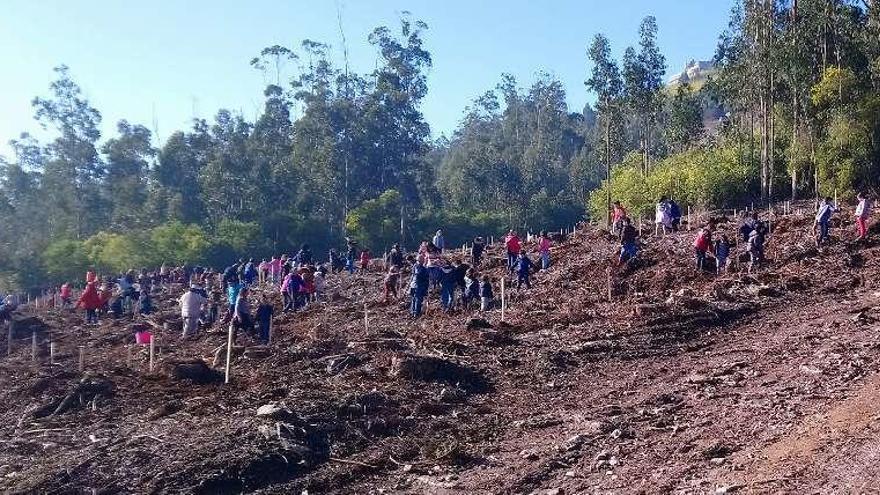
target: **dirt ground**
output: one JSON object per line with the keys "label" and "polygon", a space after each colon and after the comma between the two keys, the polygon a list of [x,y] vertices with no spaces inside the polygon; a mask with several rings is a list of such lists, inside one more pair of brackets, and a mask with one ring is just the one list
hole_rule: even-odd
{"label": "dirt ground", "polygon": [[[155,371],[148,371],[147,348],[130,344],[131,321],[84,326],[82,315],[43,310],[19,326],[8,358],[6,338],[0,341],[0,490],[16,493],[425,493],[448,494],[517,493],[564,494],[587,493],[880,493],[880,303],[880,243],[856,243],[846,212],[829,246],[817,250],[811,243],[809,215],[775,216],[767,250],[770,263],[751,277],[737,261],[726,276],[698,273],[692,266],[693,230],[658,238],[647,234],[639,265],[620,273],[609,269],[617,248],[608,234],[587,225],[553,247],[553,267],[534,276],[532,290],[510,290],[505,323],[498,312],[442,314],[433,295],[426,317],[409,320],[404,303],[382,304],[380,273],[331,278],[331,300],[299,314],[278,316],[271,346],[264,348],[242,335],[235,345],[231,384],[223,384],[226,332],[219,328],[194,341],[181,341],[174,329],[175,300],[183,288],[171,287],[158,300],[157,325],[168,321],[171,329],[159,332]],[[502,276],[503,252],[495,245],[482,269],[497,281]],[[722,230],[735,240],[737,224],[716,212]],[[33,331],[37,331],[37,360],[31,360]],[[48,341],[55,343],[55,364],[49,364]],[[84,372],[79,371],[79,346],[83,346]]]}

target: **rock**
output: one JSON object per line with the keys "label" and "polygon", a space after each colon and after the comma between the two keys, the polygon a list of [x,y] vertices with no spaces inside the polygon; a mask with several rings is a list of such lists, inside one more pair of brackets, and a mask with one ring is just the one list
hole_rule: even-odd
{"label": "rock", "polygon": [[412,380],[453,384],[468,392],[474,392],[478,393],[488,391],[491,387],[482,374],[468,367],[439,357],[410,354],[403,354],[394,358],[392,364],[393,373],[399,377]]}
{"label": "rock", "polygon": [[405,472],[411,472],[413,469],[413,465],[411,464],[405,464],[402,469],[404,473]]}
{"label": "rock", "polygon": [[722,458],[727,456],[731,453],[735,451],[735,449],[718,441],[714,441],[707,447],[703,449],[702,454],[706,460],[707,459]]}
{"label": "rock", "polygon": [[172,400],[148,411],[147,415],[147,419],[151,421],[159,419],[173,414],[183,409],[183,403],[178,400]]}
{"label": "rock", "polygon": [[539,457],[537,453],[533,451],[528,450],[524,450],[520,452],[520,454],[521,458],[533,461],[539,459]]}
{"label": "rock", "polygon": [[210,367],[201,359],[195,359],[197,360],[169,362],[171,376],[175,379],[180,380],[187,380],[199,384],[205,384],[216,383],[223,379],[223,375]]}
{"label": "rock", "polygon": [[609,459],[611,455],[610,454],[607,450],[602,450],[596,455],[595,460],[600,461],[605,461]]}
{"label": "rock", "polygon": [[562,489],[560,488],[552,488],[554,489],[550,489],[545,492],[546,495],[563,495],[564,493]]}
{"label": "rock", "polygon": [[619,463],[619,459],[614,456],[611,456],[608,460],[608,465],[612,467],[612,468],[617,466]]}
{"label": "rock", "polygon": [[467,322],[466,327],[468,330],[479,329],[487,329],[494,328],[492,324],[486,320],[481,318],[470,318]]}
{"label": "rock", "polygon": [[264,346],[252,346],[246,348],[244,352],[244,357],[248,359],[265,359],[271,355],[271,351],[268,347]]}
{"label": "rock", "polygon": [[720,465],[724,463],[725,462],[725,458],[723,457],[718,457],[710,459],[710,463],[714,465]]}
{"label": "rock", "polygon": [[296,414],[280,404],[274,403],[270,403],[259,407],[255,413],[258,418],[282,421],[289,421],[297,418]]}
{"label": "rock", "polygon": [[580,449],[583,445],[590,438],[586,435],[582,434],[578,434],[571,437],[566,441],[564,445],[563,450],[567,451],[571,451]]}

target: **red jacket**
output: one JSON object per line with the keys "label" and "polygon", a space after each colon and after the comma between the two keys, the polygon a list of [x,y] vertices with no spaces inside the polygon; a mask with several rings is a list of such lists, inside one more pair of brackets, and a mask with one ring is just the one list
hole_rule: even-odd
{"label": "red jacket", "polygon": [[96,287],[94,282],[87,284],[76,305],[87,310],[94,310],[99,308],[102,304]]}
{"label": "red jacket", "polygon": [[694,242],[694,246],[698,251],[702,252],[706,252],[710,250],[711,244],[711,235],[708,230],[702,229],[699,233],[697,237]]}
{"label": "red jacket", "polygon": [[521,243],[519,237],[515,235],[508,235],[505,240],[506,247],[508,252],[514,254],[519,254],[521,250]]}

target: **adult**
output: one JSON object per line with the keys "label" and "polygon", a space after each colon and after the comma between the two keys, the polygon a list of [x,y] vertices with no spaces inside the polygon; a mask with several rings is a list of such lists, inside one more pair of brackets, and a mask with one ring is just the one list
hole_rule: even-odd
{"label": "adult", "polygon": [[445,248],[445,240],[443,235],[442,230],[438,229],[435,234],[432,240],[435,247],[442,253]]}
{"label": "adult", "polygon": [[203,305],[208,301],[200,292],[197,286],[193,285],[180,297],[179,302],[183,324],[182,338],[186,339],[197,335],[198,331],[198,325]]}
{"label": "adult", "polygon": [[249,333],[254,333],[255,329],[252,315],[250,302],[248,301],[249,289],[246,287],[242,287],[239,293],[234,306],[233,321],[236,330],[242,329]]}
{"label": "adult", "polygon": [[536,249],[540,255],[541,261],[541,269],[546,270],[550,267],[550,254],[551,242],[546,232],[542,231],[538,239]]}
{"label": "adult", "polygon": [[394,244],[389,252],[387,257],[386,262],[389,267],[395,267],[399,270],[403,266],[404,262],[404,257],[401,249],[399,244]]}
{"label": "adult", "polygon": [[681,208],[679,206],[673,199],[669,199],[668,203],[672,230],[676,232],[679,230],[682,216]]}
{"label": "adult", "polygon": [[508,271],[512,273],[513,272],[521,250],[521,241],[517,234],[514,230],[510,230],[505,238],[505,245],[507,253],[507,261]]}
{"label": "adult", "polygon": [[304,267],[312,264],[312,253],[310,248],[308,244],[302,244],[299,250],[295,256],[295,262],[297,267]]}
{"label": "adult", "polygon": [[423,302],[428,292],[429,282],[429,278],[428,271],[422,259],[418,258],[414,262],[412,266],[411,276],[409,285],[411,298],[410,312],[413,318],[417,318],[421,315]]}
{"label": "adult", "polygon": [[478,268],[480,265],[481,259],[485,249],[485,243],[482,237],[476,237],[473,241],[471,248],[471,261],[474,268]]}
{"label": "adult", "polygon": [[627,217],[627,212],[619,200],[615,200],[613,204],[612,213],[612,234],[619,235],[623,227],[623,219]]}
{"label": "adult", "polygon": [[86,311],[86,324],[98,324],[97,309],[102,306],[102,300],[97,289],[96,282],[88,282],[76,305]]}

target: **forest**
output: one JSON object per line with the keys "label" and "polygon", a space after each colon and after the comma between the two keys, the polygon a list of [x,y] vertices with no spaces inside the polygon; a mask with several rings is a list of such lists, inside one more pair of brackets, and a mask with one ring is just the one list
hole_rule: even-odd
{"label": "forest", "polygon": [[360,75],[333,61],[329,44],[305,39],[297,47],[267,46],[242,68],[262,72],[268,82],[262,112],[253,123],[234,111],[220,110],[212,120],[197,119],[159,144],[146,126],[120,120],[113,136],[101,136],[101,113],[84,96],[75,79],[75,68],[57,67],[49,90],[31,101],[35,118],[52,136],[41,141],[26,133],[11,142],[12,156],[0,159],[0,209],[5,223],[0,235],[0,290],[31,289],[80,278],[89,267],[107,272],[165,263],[223,265],[233,259],[291,251],[308,242],[317,253],[341,246],[348,235],[378,254],[397,241],[409,247],[441,227],[450,245],[458,245],[475,235],[496,235],[509,228],[533,231],[556,228],[585,219],[604,223],[612,197],[646,215],[660,195],[672,196],[682,204],[719,207],[835,194],[844,200],[876,186],[880,175],[880,12],[875,0],[741,0],[731,13],[727,29],[721,33],[707,77],[667,85],[668,65],[656,42],[663,31],[652,16],[641,21],[637,43],[615,60],[610,39],[601,34],[585,33],[584,59],[570,61],[584,67],[584,88],[596,102],[582,109],[570,109],[562,82],[543,72],[526,87],[507,73],[466,108],[453,135],[434,137],[420,110],[432,64],[427,24],[405,12],[393,26],[376,28],[365,41],[375,48],[380,62],[373,71]]}

